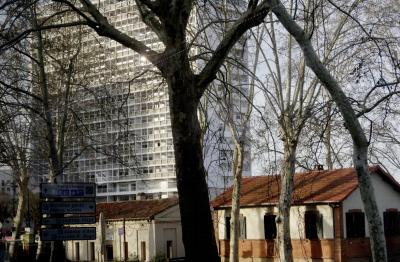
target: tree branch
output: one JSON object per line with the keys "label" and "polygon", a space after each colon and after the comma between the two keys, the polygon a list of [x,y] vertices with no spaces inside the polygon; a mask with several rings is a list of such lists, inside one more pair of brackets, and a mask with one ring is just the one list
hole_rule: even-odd
{"label": "tree branch", "polygon": [[205,89],[215,78],[219,68],[223,63],[225,58],[233,46],[247,30],[253,27],[257,26],[263,22],[270,9],[269,4],[268,6],[265,0],[257,8],[251,7],[253,8],[247,10],[232,26],[227,32],[225,37],[222,40],[214,52],[212,57],[197,77],[198,77],[198,81],[197,86],[199,90],[199,95],[203,94]]}
{"label": "tree branch", "polygon": [[160,58],[160,54],[151,49],[141,42],[137,40],[118,30],[108,22],[107,18],[101,14],[95,5],[90,2],[90,0],[80,0],[81,3],[96,22],[97,23],[87,23],[93,29],[101,36],[106,36],[135,51],[148,59],[153,64],[158,67],[157,62]]}

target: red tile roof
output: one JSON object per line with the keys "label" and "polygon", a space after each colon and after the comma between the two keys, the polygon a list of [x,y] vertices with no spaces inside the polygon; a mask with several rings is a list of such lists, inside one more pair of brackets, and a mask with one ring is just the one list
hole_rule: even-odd
{"label": "red tile roof", "polygon": [[135,220],[144,219],[153,219],[154,216],[171,207],[178,204],[178,198],[166,198],[168,199],[146,200],[142,200],[124,201],[118,202],[98,203],[96,206],[96,216],[98,216],[102,211],[106,220],[111,219],[131,219]]}
{"label": "red tile roof", "polygon": [[[292,204],[313,203],[330,203],[341,202],[351,194],[358,186],[357,175],[354,168],[343,168],[345,169],[329,170],[313,171],[295,174],[294,179],[294,185],[293,200]],[[241,188],[241,198],[240,200],[241,206],[251,206],[277,204],[279,197],[280,179],[280,175],[270,176],[247,177],[242,179]],[[229,188],[212,201],[212,207],[217,208],[231,205],[232,188]],[[370,166],[370,172],[379,175],[396,190],[400,193],[400,185],[387,173],[378,166]]]}

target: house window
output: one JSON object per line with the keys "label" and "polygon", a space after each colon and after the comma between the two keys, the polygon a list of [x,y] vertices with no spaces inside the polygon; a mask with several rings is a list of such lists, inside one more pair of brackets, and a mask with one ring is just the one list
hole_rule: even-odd
{"label": "house window", "polygon": [[230,237],[230,219],[232,218],[228,217],[225,217],[225,239],[228,239],[229,241]]}
{"label": "house window", "polygon": [[[239,238],[242,239],[246,239],[247,232],[246,231],[246,217],[242,215],[240,215],[239,220]],[[230,226],[231,221],[231,217],[225,217],[225,225],[226,239],[230,239],[231,225]]]}
{"label": "house window", "polygon": [[308,239],[319,239],[323,238],[323,230],[322,215],[317,211],[306,211],[305,214],[305,222],[304,220],[305,226],[305,237]]}
{"label": "house window", "polygon": [[277,234],[277,231],[275,219],[276,219],[276,215],[270,214],[268,214],[264,216],[264,227],[265,239],[275,239]]}
{"label": "house window", "polygon": [[365,224],[364,213],[360,210],[350,210],[346,215],[346,230],[347,238],[360,238],[365,237]]}
{"label": "house window", "polygon": [[107,259],[112,260],[113,260],[113,246],[111,245],[106,245],[106,251]]}
{"label": "house window", "polygon": [[247,233],[246,217],[242,215],[240,215],[239,220],[239,238],[242,239],[246,239]]}
{"label": "house window", "polygon": [[80,249],[79,242],[76,242],[75,245],[75,257],[76,261],[79,261],[80,259]]}
{"label": "house window", "polygon": [[169,258],[170,260],[173,256],[173,241],[171,240],[167,240],[166,244],[167,248],[167,252],[166,252],[168,260]]}
{"label": "house window", "polygon": [[397,211],[397,209],[389,209],[383,213],[384,219],[384,227],[385,235],[388,236],[399,236],[400,234],[400,212]]}
{"label": "house window", "polygon": [[140,244],[141,248],[141,254],[140,261],[146,261],[146,243],[145,241],[141,241],[141,246]]}
{"label": "house window", "polygon": [[95,242],[90,242],[90,257],[93,262],[95,259]]}

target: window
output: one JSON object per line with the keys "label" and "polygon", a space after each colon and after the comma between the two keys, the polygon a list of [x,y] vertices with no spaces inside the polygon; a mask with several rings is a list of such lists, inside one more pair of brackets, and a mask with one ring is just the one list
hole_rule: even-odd
{"label": "window", "polygon": [[171,240],[167,240],[166,244],[167,250],[166,255],[167,253],[167,258],[170,259],[172,258],[173,254],[173,241]]}
{"label": "window", "polygon": [[105,184],[101,185],[98,185],[97,188],[97,192],[99,193],[103,193],[107,192],[107,185]]}
{"label": "window", "polygon": [[[240,215],[239,220],[239,239],[246,239],[247,232],[246,225],[246,217],[242,215]],[[231,227],[230,222],[231,224],[231,217],[225,217],[225,226],[226,238],[224,239],[230,239]]]}
{"label": "window", "polygon": [[305,235],[307,239],[319,239],[323,238],[323,231],[322,224],[323,226],[322,219],[322,215],[317,211],[306,211],[305,214],[305,222],[304,220],[305,226]]}
{"label": "window", "polygon": [[120,192],[124,192],[129,191],[129,183],[120,183],[119,186],[119,190]]}
{"label": "window", "polygon": [[265,239],[275,239],[277,234],[277,231],[275,219],[276,219],[276,215],[270,214],[268,214],[264,216],[264,227]]}
{"label": "window", "polygon": [[225,217],[225,233],[226,231],[225,239],[228,239],[229,241],[230,237],[230,219],[232,218],[228,217]]}
{"label": "window", "polygon": [[106,245],[106,251],[107,259],[112,260],[113,258],[113,246],[111,245]]}
{"label": "window", "polygon": [[78,242],[76,242],[75,245],[75,260],[78,261],[80,260],[80,247]]}
{"label": "window", "polygon": [[247,233],[246,217],[242,215],[240,215],[239,220],[239,238],[242,239],[246,239]]}
{"label": "window", "polygon": [[389,209],[383,213],[384,219],[384,231],[386,236],[399,236],[400,234],[400,212],[397,211],[397,209]]}
{"label": "window", "polygon": [[347,238],[360,238],[365,237],[365,224],[364,213],[360,210],[350,210],[346,215],[346,230]]}
{"label": "window", "polygon": [[146,243],[145,241],[141,241],[141,250],[140,248],[141,252],[140,261],[145,261],[146,259]]}
{"label": "window", "polygon": [[90,242],[90,257],[93,262],[95,259],[95,242]]}

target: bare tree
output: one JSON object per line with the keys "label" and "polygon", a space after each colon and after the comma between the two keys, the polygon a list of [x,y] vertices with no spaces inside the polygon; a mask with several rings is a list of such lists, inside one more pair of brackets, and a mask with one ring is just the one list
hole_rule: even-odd
{"label": "bare tree", "polygon": [[[17,206],[13,222],[14,231],[12,236],[14,240],[19,238],[23,219],[23,215],[25,211],[31,165],[32,163],[31,158],[32,128],[31,111],[22,105],[30,104],[33,98],[29,94],[29,84],[27,80],[29,77],[29,68],[25,56],[17,50],[25,50],[26,42],[23,42],[9,50],[3,50],[0,62],[1,69],[0,92],[0,146],[1,150],[0,157],[0,165],[4,165],[10,167],[12,171],[12,179],[15,184],[18,191],[18,197]],[[14,258],[16,256],[15,249],[15,241],[12,241],[9,249],[10,257]],[[20,89],[20,93],[15,91]],[[22,26],[18,23],[17,26]]]}
{"label": "bare tree", "polygon": [[[54,182],[59,179],[77,158],[87,151],[96,151],[125,164],[118,151],[112,146],[129,137],[128,133],[124,132],[129,127],[124,123],[119,123],[114,126],[121,128],[111,140],[103,139],[98,140],[93,134],[96,130],[87,128],[89,124],[82,120],[82,114],[91,109],[87,107],[89,103],[81,104],[80,100],[82,96],[93,97],[92,104],[107,117],[112,117],[115,122],[115,115],[121,116],[121,104],[126,103],[126,99],[106,99],[111,96],[104,91],[107,87],[94,91],[87,87],[92,75],[92,67],[87,67],[87,63],[93,65],[97,57],[94,51],[89,54],[83,55],[81,42],[85,35],[83,31],[78,29],[62,28],[46,35],[44,31],[38,30],[38,24],[40,20],[36,14],[37,8],[34,4],[28,3],[17,3],[19,8],[11,9],[2,26],[10,32],[26,29],[30,32],[15,42],[9,41],[10,34],[2,32],[2,64],[1,96],[0,105],[2,109],[1,119],[2,123],[0,144],[3,149],[0,162],[12,167],[20,192],[17,212],[14,221],[16,229],[14,238],[18,238],[20,231],[21,217],[24,212],[25,203],[28,191],[28,179],[36,169],[32,168],[33,162],[45,162],[49,176],[49,181]],[[53,243],[51,260],[63,259],[64,254],[61,241]],[[74,146],[74,154],[66,158],[66,152]],[[21,20],[30,23],[17,27]],[[9,252],[14,255],[14,249],[12,245]]]}
{"label": "bare tree", "polygon": [[135,1],[145,23],[155,32],[165,47],[161,53],[153,50],[142,42],[118,30],[108,22],[106,18],[91,1],[80,1],[81,7],[75,6],[73,2],[61,1],[71,11],[78,13],[81,18],[80,22],[88,25],[100,35],[111,38],[147,58],[160,72],[168,84],[171,118],[175,152],[178,189],[180,196],[180,207],[182,219],[183,235],[183,241],[188,259],[192,261],[218,261],[219,259],[215,242],[209,207],[209,202],[201,149],[200,138],[201,133],[197,116],[197,109],[200,99],[208,85],[214,80],[217,72],[230,49],[246,30],[261,23],[268,11],[264,2],[259,4],[257,0],[247,8],[238,19],[232,22],[226,35],[216,48],[214,53],[198,74],[193,73],[189,61],[190,53],[186,38],[186,32],[191,11],[193,7],[193,1]]}
{"label": "bare tree", "polygon": [[292,18],[280,1],[269,1],[272,11],[287,30],[296,40],[300,46],[304,54],[307,64],[313,71],[322,83],[327,89],[335,102],[341,113],[348,129],[352,137],[354,149],[353,156],[354,165],[358,176],[360,190],[369,226],[372,253],[374,261],[387,261],[385,242],[381,219],[378,212],[374,191],[369,174],[367,161],[368,147],[368,141],[355,113],[341,87],[317,55],[312,46],[309,36]]}

